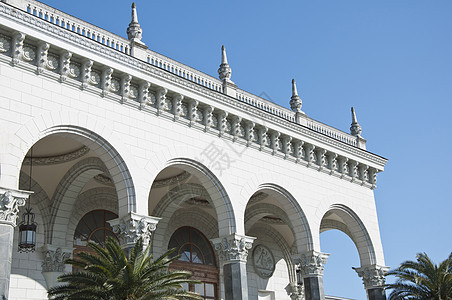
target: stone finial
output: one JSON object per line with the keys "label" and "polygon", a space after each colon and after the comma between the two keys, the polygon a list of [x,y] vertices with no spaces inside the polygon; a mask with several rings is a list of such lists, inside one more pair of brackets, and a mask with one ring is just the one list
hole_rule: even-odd
{"label": "stone finial", "polygon": [[252,244],[255,238],[246,236],[242,236],[237,234],[232,234],[226,237],[213,239],[212,241],[222,263],[243,262],[247,262],[248,250],[252,249]]}
{"label": "stone finial", "polygon": [[113,228],[113,232],[117,234],[119,238],[122,247],[127,248],[133,246],[139,238],[142,238],[144,246],[146,246],[149,244],[152,232],[156,229],[157,224],[160,218],[148,216],[144,216],[131,212],[128,215],[122,218],[114,219],[108,222]]}
{"label": "stone finial", "polygon": [[226,46],[222,45],[222,54],[220,68],[219,66],[218,72],[220,80],[231,82],[233,82],[230,80],[231,76],[232,70],[229,65],[227,59],[227,57],[225,47]]}
{"label": "stone finial", "polygon": [[351,106],[352,121],[351,128],[350,126],[350,131],[353,136],[357,136],[360,137],[361,135],[362,129],[357,120],[354,108],[352,107]]}
{"label": "stone finial", "polygon": [[306,277],[323,276],[324,267],[328,258],[329,254],[315,251],[308,251],[310,252],[303,253],[299,259],[300,268],[302,277]]}
{"label": "stone finial", "polygon": [[366,289],[379,288],[383,287],[385,284],[385,276],[389,269],[389,267],[376,265],[371,265],[369,266],[365,266],[357,268],[352,267],[357,273],[359,277],[361,277],[363,281],[363,283]]}
{"label": "stone finial", "polygon": [[291,109],[295,112],[302,113],[304,113],[301,111],[302,105],[302,101],[298,94],[296,84],[295,79],[292,79],[292,96],[290,102]]}
{"label": "stone finial", "polygon": [[142,36],[142,30],[139,23],[138,22],[137,11],[136,6],[134,1],[132,4],[132,9],[131,22],[128,27],[127,30],[128,39],[134,42],[143,44],[143,42],[141,42]]}

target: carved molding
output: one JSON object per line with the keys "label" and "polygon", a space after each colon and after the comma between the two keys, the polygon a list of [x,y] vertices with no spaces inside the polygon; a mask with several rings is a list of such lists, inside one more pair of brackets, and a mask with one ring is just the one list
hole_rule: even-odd
{"label": "carved molding", "polygon": [[175,184],[181,183],[183,182],[191,176],[190,172],[184,171],[183,172],[177,175],[172,177],[159,180],[155,180],[152,185],[152,188],[159,188],[169,186]]}
{"label": "carved molding", "polygon": [[369,266],[365,266],[357,268],[353,268],[357,273],[359,277],[361,277],[363,281],[363,283],[366,289],[379,288],[384,287],[385,283],[385,276],[388,271],[389,271],[389,267],[376,265],[373,265]]}
{"label": "carved molding", "polygon": [[308,277],[323,276],[323,271],[329,254],[315,251],[311,251],[302,254],[298,260],[298,265],[299,263],[300,270],[302,277]]}
{"label": "carved molding", "polygon": [[252,244],[255,238],[246,236],[239,235],[235,233],[226,237],[218,238],[211,240],[214,245],[214,247],[217,252],[219,256],[220,261],[224,264],[238,262],[247,262],[248,252],[252,247]]}
{"label": "carved molding", "polygon": [[[55,156],[39,157],[33,157],[33,165],[51,165],[64,163],[75,160],[83,156],[91,150],[88,147],[84,146],[83,147],[79,149],[72,152],[60,155]],[[26,157],[23,162],[24,165],[29,165],[30,163],[30,158]]]}
{"label": "carved molding", "polygon": [[112,226],[114,233],[116,233],[119,238],[122,247],[132,247],[139,238],[142,238],[145,246],[149,244],[152,232],[155,231],[157,224],[161,218],[146,216],[139,215],[135,213],[131,212],[126,217],[114,219],[108,222]]}
{"label": "carved molding", "polygon": [[0,187],[0,224],[4,224],[13,225],[11,226],[16,227],[19,210],[19,207],[24,206],[28,198],[32,192],[21,191],[4,189]]}

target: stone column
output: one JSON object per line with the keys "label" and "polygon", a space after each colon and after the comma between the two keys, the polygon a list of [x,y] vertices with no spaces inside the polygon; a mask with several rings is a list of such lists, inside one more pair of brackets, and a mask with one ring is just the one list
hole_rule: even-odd
{"label": "stone column", "polygon": [[27,199],[31,193],[31,192],[17,190],[7,189],[0,187],[0,298],[7,299],[9,291],[9,285],[11,268],[13,247],[14,227],[16,226],[20,206],[24,206]]}
{"label": "stone column", "polygon": [[159,223],[160,218],[148,216],[141,215],[131,212],[129,214],[121,218],[114,219],[107,222],[113,227],[113,231],[118,235],[122,248],[130,250],[134,245],[139,238],[143,238],[143,246],[145,247],[149,244],[151,237],[152,232],[155,231],[158,221]]}
{"label": "stone column", "polygon": [[364,285],[366,290],[368,299],[371,300],[385,300],[386,296],[384,288],[385,282],[385,276],[389,269],[389,267],[376,265],[371,265],[369,266],[363,266],[359,268],[353,268],[363,280]]}
{"label": "stone column", "polygon": [[42,251],[44,258],[42,264],[42,274],[45,280],[47,285],[47,290],[57,285],[57,278],[65,272],[65,261],[71,257],[73,248],[65,248],[57,247],[49,244],[43,245]]}
{"label": "stone column", "polygon": [[248,299],[247,277],[246,262],[247,262],[248,250],[250,249],[255,238],[246,236],[239,235],[234,233],[228,236],[211,240],[219,256],[221,266],[223,273],[225,300],[244,300]]}
{"label": "stone column", "polygon": [[329,254],[319,252],[315,251],[308,251],[310,252],[303,253],[299,259],[297,259],[300,267],[301,276],[303,280],[305,299],[308,300],[321,300],[325,299],[323,283],[323,274],[324,266],[328,258]]}

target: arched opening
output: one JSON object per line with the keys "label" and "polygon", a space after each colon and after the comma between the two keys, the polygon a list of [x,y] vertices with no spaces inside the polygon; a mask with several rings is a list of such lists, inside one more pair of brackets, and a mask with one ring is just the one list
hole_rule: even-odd
{"label": "arched opening", "polygon": [[[19,189],[33,191],[30,201],[37,225],[36,251],[32,253],[20,253],[13,250],[12,257],[10,296],[13,298],[20,295],[21,287],[16,283],[20,277],[22,283],[36,287],[32,292],[39,297],[46,297],[46,287],[48,283],[41,273],[44,269],[41,249],[45,249],[47,255],[49,251],[62,251],[69,254],[74,246],[76,253],[82,249],[86,241],[90,240],[102,243],[102,236],[109,233],[108,226],[104,221],[118,215],[119,209],[119,197],[134,204],[133,185],[124,162],[119,154],[102,138],[91,132],[89,138],[81,127],[71,131],[68,127],[63,129],[59,128],[49,129],[42,139],[38,140],[33,146],[33,156],[29,149],[22,162],[19,180]],[[76,228],[80,222],[88,224],[98,229],[85,236],[87,229]],[[53,267],[47,264],[44,272],[61,271],[61,266]],[[17,250],[18,227],[14,234],[14,249]],[[108,214],[103,217],[97,216],[101,210],[109,210]],[[30,168],[32,164],[32,175],[30,178]],[[97,221],[102,222],[102,226],[98,226]],[[22,206],[19,216],[24,212]],[[108,159],[112,155],[116,159]],[[93,217],[91,221],[86,218]],[[91,211],[95,212],[87,215]]]}
{"label": "arched opening", "polygon": [[[322,252],[331,253],[326,264],[323,277],[325,289],[325,293],[336,296],[349,297],[355,299],[365,299],[367,296],[361,279],[352,267],[357,267],[375,264],[375,252],[369,235],[364,225],[356,213],[348,207],[339,204],[335,204],[325,213],[321,221],[320,228],[320,236]],[[345,289],[348,294],[343,295]]]}
{"label": "arched opening", "polygon": [[312,241],[308,224],[303,212],[294,198],[284,189],[274,184],[263,184],[249,199],[245,212],[245,227],[246,235],[256,237],[253,247],[249,252],[248,265],[248,285],[250,298],[267,299],[285,299],[289,296],[294,297],[301,291],[297,278],[295,265],[292,257],[300,250],[311,247]]}
{"label": "arched opening", "polygon": [[179,259],[173,262],[170,266],[171,269],[187,270],[193,273],[193,278],[202,282],[199,284],[185,284],[184,289],[198,293],[205,299],[218,299],[219,271],[216,262],[215,254],[209,241],[200,231],[192,227],[184,226],[176,230],[172,235],[169,241],[168,249],[176,249],[171,256],[180,255]]}
{"label": "arched opening", "polygon": [[91,249],[87,245],[88,242],[93,242],[98,244],[104,246],[108,236],[118,239],[117,235],[113,231],[112,226],[107,222],[118,217],[118,215],[110,211],[102,209],[91,211],[84,215],[80,220],[75,230],[74,235],[74,257],[78,253],[82,251],[87,252],[91,252]]}

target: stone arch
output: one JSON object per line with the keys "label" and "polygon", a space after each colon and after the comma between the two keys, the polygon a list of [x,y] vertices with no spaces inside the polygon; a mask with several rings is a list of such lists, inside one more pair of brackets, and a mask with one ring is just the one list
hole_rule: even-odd
{"label": "stone arch", "polygon": [[[153,216],[162,218],[157,225],[156,230],[152,236],[153,240],[153,249],[165,249],[166,245],[165,242],[168,237],[169,232],[167,231],[172,225],[171,220],[177,220],[177,222],[186,218],[174,219],[174,214],[181,214],[178,211],[183,203],[190,198],[199,197],[205,199],[213,206],[212,200],[209,193],[207,191],[202,185],[191,183],[186,183],[175,187],[166,193],[155,208],[151,215]],[[209,215],[214,221],[214,227],[210,221],[209,227],[217,229],[217,236],[218,234],[218,226],[217,222],[213,217]],[[204,216],[200,216],[200,220],[206,220],[208,213],[203,212]],[[188,209],[183,209],[185,213]]]}
{"label": "stone arch", "polygon": [[218,237],[218,230],[217,221],[211,215],[207,214],[202,210],[195,207],[193,208],[180,210],[174,213],[169,222],[165,232],[163,243],[163,250],[167,249],[170,238],[175,231],[179,228],[183,226],[189,226],[194,228],[203,233],[208,240]]}
{"label": "stone arch", "polygon": [[219,236],[224,236],[237,232],[235,215],[232,204],[225,189],[219,180],[207,167],[200,163],[191,159],[183,158],[175,158],[168,161],[166,167],[173,166],[184,170],[194,175],[201,183],[209,195],[217,215],[218,221]]}
{"label": "stone arch", "polygon": [[[333,229],[337,229],[348,235],[353,241],[357,248],[360,259],[361,266],[372,265],[377,264],[375,250],[371,238],[364,224],[356,213],[350,208],[342,204],[332,204],[324,215],[320,224],[319,232],[322,232]],[[340,217],[344,222],[334,219],[325,219],[328,215],[333,213]]]}
{"label": "stone arch", "polygon": [[47,243],[52,244],[59,243],[54,239],[61,239],[60,243],[66,244],[66,235],[68,231],[68,226],[67,219],[69,221],[74,212],[74,208],[76,204],[78,195],[82,190],[87,182],[91,180],[94,176],[103,173],[109,173],[102,161],[96,157],[89,157],[78,162],[68,170],[59,183],[55,191],[52,203],[51,214],[50,233],[46,241]]}
{"label": "stone arch", "polygon": [[252,209],[245,211],[245,227],[246,233],[260,218],[270,215],[275,215],[282,219],[291,229],[294,236],[293,227],[286,212],[277,206],[271,204],[265,203],[258,203],[260,204],[253,205]]}
{"label": "stone arch", "polygon": [[298,253],[303,253],[314,249],[312,234],[309,223],[304,212],[296,199],[284,188],[279,185],[271,183],[261,183],[254,192],[264,192],[275,198],[281,206],[281,210],[287,213],[287,216],[289,221],[288,225],[291,226],[294,236]]}
{"label": "stone arch", "polygon": [[77,198],[77,203],[76,201],[74,212],[69,220],[68,228],[66,236],[66,243],[69,244],[73,239],[75,230],[80,220],[89,212],[98,209],[104,209],[116,213],[118,212],[118,206],[117,195],[115,189],[110,187],[100,187],[91,189],[80,194]]}
{"label": "stone arch", "polygon": [[[131,211],[135,212],[137,210],[136,195],[137,191],[133,182],[131,172],[138,171],[133,156],[127,148],[123,145],[123,141],[112,131],[110,127],[93,117],[80,112],[68,111],[54,111],[35,117],[22,126],[13,134],[9,138],[12,148],[2,154],[2,163],[7,171],[2,174],[0,181],[3,186],[18,186],[19,173],[15,170],[20,170],[21,165],[27,152],[36,142],[45,137],[53,134],[66,136],[69,135],[89,148],[101,159],[109,171],[113,182],[117,191],[120,205],[120,214],[124,215]],[[145,200],[142,205],[148,205]],[[128,159],[126,164],[124,157]],[[143,192],[143,188],[138,189]]]}

